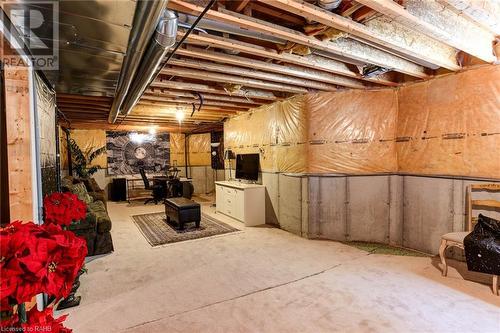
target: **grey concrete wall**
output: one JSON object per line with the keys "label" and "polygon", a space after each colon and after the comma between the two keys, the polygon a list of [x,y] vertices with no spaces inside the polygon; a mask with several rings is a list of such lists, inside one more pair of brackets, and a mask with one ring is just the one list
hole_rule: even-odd
{"label": "grey concrete wall", "polygon": [[266,217],[266,223],[269,224],[279,226],[279,209],[280,211],[279,202],[279,174],[275,173],[261,173],[260,177],[262,181],[262,184],[266,186],[266,197],[265,201]]}
{"label": "grey concrete wall", "polygon": [[[468,185],[473,184],[488,183],[492,182],[457,179],[404,176],[403,237],[403,245],[407,247],[430,253],[437,253],[441,235],[448,232],[463,231],[467,229],[467,205],[466,190]],[[493,199],[500,200],[498,193],[486,192],[474,192],[473,199]],[[477,216],[480,212],[496,219],[500,218],[500,212],[492,210],[487,211],[474,209],[472,215]]]}
{"label": "grey concrete wall", "polygon": [[[484,183],[479,181],[445,178],[390,175],[378,175],[376,176],[310,176],[308,184],[309,193],[308,202],[308,228],[307,237],[337,240],[368,241],[386,243],[411,248],[429,253],[437,253],[441,235],[453,231],[462,231],[466,229],[466,187],[470,184]],[[476,192],[474,198],[493,199],[496,194],[485,192]],[[481,212],[493,217],[500,218],[500,212],[473,210],[474,217]],[[288,223],[280,219],[280,226]]]}
{"label": "grey concrete wall", "polygon": [[[399,237],[400,212],[397,199],[399,184],[398,176],[384,176],[373,176],[351,177],[344,176],[332,177],[322,176],[309,178],[309,238],[320,238],[344,241],[348,240],[369,241],[388,243],[392,237]],[[393,243],[399,243],[396,238]]]}
{"label": "grey concrete wall", "polygon": [[278,202],[279,206],[279,224],[280,228],[295,234],[301,236],[303,232],[302,227],[303,226],[302,219],[302,177],[288,176],[284,174],[279,174],[279,198]]}

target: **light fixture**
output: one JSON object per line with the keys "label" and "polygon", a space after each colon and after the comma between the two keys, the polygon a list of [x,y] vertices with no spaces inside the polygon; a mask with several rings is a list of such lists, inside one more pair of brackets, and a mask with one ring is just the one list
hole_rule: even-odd
{"label": "light fixture", "polygon": [[131,132],[129,135],[130,141],[140,145],[145,142],[150,142],[155,141],[155,135],[150,132],[149,133],[145,133]]}
{"label": "light fixture", "polygon": [[154,136],[155,135],[157,131],[156,126],[151,126],[148,131],[148,133],[152,136]]}
{"label": "light fixture", "polygon": [[135,143],[140,144],[143,142],[144,142],[145,136],[144,134],[135,132],[131,132],[129,135],[130,140]]}
{"label": "light fixture", "polygon": [[176,112],[176,118],[179,123],[181,123],[185,116],[183,111],[179,109]]}

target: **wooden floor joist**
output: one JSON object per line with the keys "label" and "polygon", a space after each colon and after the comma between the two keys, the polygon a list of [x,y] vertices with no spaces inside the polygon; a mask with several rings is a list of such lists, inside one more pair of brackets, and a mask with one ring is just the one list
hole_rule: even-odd
{"label": "wooden floor joist", "polygon": [[459,15],[463,15],[473,21],[485,28],[495,35],[500,37],[500,2],[493,0],[437,0],[441,3],[447,5],[455,10]]}
{"label": "wooden floor joist", "polygon": [[219,94],[227,96],[236,96],[252,98],[273,101],[280,99],[271,92],[245,88],[238,91],[232,92],[225,91],[223,88],[216,88],[216,87],[204,84],[182,82],[176,81],[172,81],[164,80],[162,81],[155,81],[151,83],[151,87],[172,89],[177,90],[198,92],[202,92],[214,94]]}
{"label": "wooden floor joist", "polygon": [[377,20],[375,25],[371,20],[368,26],[346,18],[316,6],[300,0],[264,0],[267,4],[280,8],[304,17],[305,18],[346,32],[352,35],[375,43],[414,58],[421,59],[427,62],[432,63],[451,70],[458,70],[461,68],[457,62],[456,57],[456,50],[427,36],[411,30],[397,23],[384,20]]}
{"label": "wooden floor joist", "polygon": [[311,80],[353,88],[365,88],[365,85],[361,81],[354,79],[305,67],[300,67],[296,65],[280,65],[239,56],[231,55],[225,53],[206,50],[194,47],[189,47],[176,50],[179,55],[187,56],[200,59],[204,59],[232,65],[241,66],[249,68],[253,68],[270,72],[283,74],[309,80]]}
{"label": "wooden floor joist", "polygon": [[[238,97],[219,95],[212,94],[200,93],[204,100],[214,101],[231,102],[250,105],[250,106],[261,105],[262,101],[258,101],[254,99],[246,98],[242,97]],[[157,96],[164,96],[168,98],[186,97],[187,98],[198,98],[197,94],[187,91],[167,90],[155,87],[148,89],[145,93],[145,97],[146,95]]]}
{"label": "wooden floor joist", "polygon": [[305,79],[284,75],[266,72],[258,70],[239,67],[228,65],[217,64],[205,61],[186,59],[171,59],[169,63],[177,66],[222,73],[243,76],[249,78],[258,79],[288,84],[306,88],[311,88],[326,91],[333,91],[338,90],[336,86],[322,82]]}
{"label": "wooden floor joist", "polygon": [[[143,101],[161,101],[168,102],[181,103],[190,105],[195,104],[196,108],[200,104],[200,100],[192,98],[171,98],[163,96],[158,96],[145,95],[140,99]],[[214,106],[225,107],[247,109],[251,106],[233,103],[207,100],[204,100],[203,105],[208,106]]]}
{"label": "wooden floor joist", "polygon": [[468,53],[478,58],[490,63],[496,61],[496,57],[492,54],[492,44],[494,40],[494,36],[484,29],[472,23],[462,16],[448,9],[434,0],[423,1],[417,0],[409,0],[405,1],[405,8],[396,3],[391,0],[359,0],[359,2],[373,9],[406,26],[411,29],[416,30],[446,44]]}
{"label": "wooden floor joist", "polygon": [[334,60],[314,55],[301,56],[287,53],[279,53],[275,50],[252,44],[212,35],[204,34],[191,34],[187,39],[188,43],[193,43],[197,45],[206,45],[218,48],[235,51],[258,56],[296,65],[340,75],[377,83],[385,85],[394,86],[398,84],[397,82],[382,80],[375,78],[362,78],[360,74],[353,71],[345,64],[339,61]]}
{"label": "wooden floor joist", "polygon": [[[192,111],[192,106],[184,103],[169,102],[157,101],[144,101],[140,100],[136,107],[143,105],[146,105],[160,107],[160,106],[165,107],[169,111],[164,110],[164,112],[172,112],[172,110],[187,110]],[[239,112],[243,110],[240,108],[227,108],[229,107],[224,108],[213,106],[203,106],[200,111],[206,111],[223,112],[221,113],[230,112],[228,113],[235,112]],[[135,108],[132,112],[136,112]]]}
{"label": "wooden floor joist", "polygon": [[247,87],[251,87],[268,90],[286,92],[298,94],[310,92],[308,89],[299,87],[271,82],[233,75],[229,75],[199,70],[195,70],[178,67],[170,67],[162,70],[160,74],[169,75],[174,75],[189,78],[215,82],[237,84]]}
{"label": "wooden floor joist", "polygon": [[[312,36],[308,36],[303,33],[274,24],[222,9],[218,11],[210,10],[205,14],[206,18],[212,19],[237,26],[242,28],[269,34],[269,35],[324,51],[331,52],[345,57],[390,69],[409,75],[420,78],[425,78],[429,77],[423,67],[406,60],[354,40],[342,39],[327,42],[319,40]],[[198,16],[203,11],[203,7],[198,6],[178,0],[171,0],[168,5],[170,8]]]}

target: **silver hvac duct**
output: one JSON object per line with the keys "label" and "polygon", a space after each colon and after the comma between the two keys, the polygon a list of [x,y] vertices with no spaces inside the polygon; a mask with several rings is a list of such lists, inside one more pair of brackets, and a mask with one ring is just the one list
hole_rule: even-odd
{"label": "silver hvac duct", "polygon": [[125,100],[120,108],[120,112],[124,115],[127,115],[137,103],[152,80],[154,80],[162,68],[161,64],[169,48],[175,44],[176,40],[178,19],[176,14],[169,10],[165,10],[158,24],[156,31],[148,49],[145,54],[129,89]]}
{"label": "silver hvac duct", "polygon": [[339,7],[342,2],[342,0],[317,0],[317,4],[321,7],[329,11],[333,11],[335,9]]}
{"label": "silver hvac duct", "polygon": [[129,88],[135,75],[148,43],[150,42],[160,18],[163,14],[163,11],[166,7],[168,0],[139,0],[137,2],[131,31],[129,37],[127,51],[124,58],[113,102],[108,119],[108,123],[115,123],[119,110],[127,94]]}
{"label": "silver hvac duct", "polygon": [[[203,18],[197,25],[197,27],[204,29],[217,31],[231,34],[236,35],[248,37],[271,42],[285,44],[286,40],[272,36],[273,35],[248,30],[237,27],[233,25],[212,20]],[[197,17],[187,14],[179,13],[179,21],[188,25],[192,25],[196,18]]]}

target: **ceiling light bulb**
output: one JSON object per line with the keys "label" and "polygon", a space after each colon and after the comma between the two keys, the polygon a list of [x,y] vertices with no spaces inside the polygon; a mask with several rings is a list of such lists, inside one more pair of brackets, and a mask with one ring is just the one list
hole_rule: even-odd
{"label": "ceiling light bulb", "polygon": [[156,133],[156,127],[152,126],[154,127],[150,127],[148,132],[149,132],[150,135],[155,135]]}
{"label": "ceiling light bulb", "polygon": [[182,122],[182,121],[184,118],[184,112],[181,110],[177,110],[176,113],[176,119],[180,122],[178,123]]}

